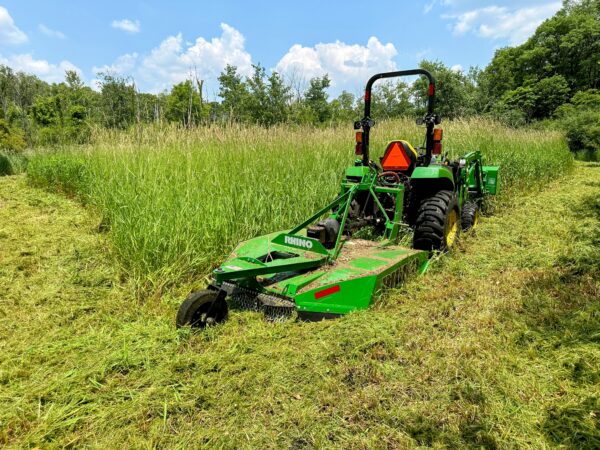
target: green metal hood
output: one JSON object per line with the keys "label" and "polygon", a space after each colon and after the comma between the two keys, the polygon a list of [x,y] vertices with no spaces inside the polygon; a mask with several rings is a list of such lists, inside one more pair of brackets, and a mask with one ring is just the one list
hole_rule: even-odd
{"label": "green metal hood", "polygon": [[452,171],[448,166],[435,164],[432,164],[428,166],[416,167],[411,175],[411,179],[448,179],[454,186],[454,179]]}

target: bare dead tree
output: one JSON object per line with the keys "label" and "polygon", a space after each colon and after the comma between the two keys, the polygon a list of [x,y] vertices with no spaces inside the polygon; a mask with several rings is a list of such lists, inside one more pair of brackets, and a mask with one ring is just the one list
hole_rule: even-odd
{"label": "bare dead tree", "polygon": [[308,87],[308,83],[305,76],[296,68],[292,69],[294,70],[289,71],[285,74],[282,74],[282,76],[288,86],[290,86],[292,91],[293,95],[292,101],[300,101],[303,97],[304,93]]}
{"label": "bare dead tree", "polygon": [[198,77],[198,73],[196,65],[194,65],[194,73],[195,83],[198,90],[199,103],[200,113],[199,111],[200,117],[201,118],[202,118],[203,108],[203,90],[204,80],[202,80]]}
{"label": "bare dead tree", "polygon": [[193,77],[192,72],[190,67],[189,77],[190,89],[189,95],[188,110],[187,123],[187,127],[190,128],[191,126],[192,120],[193,98]]}

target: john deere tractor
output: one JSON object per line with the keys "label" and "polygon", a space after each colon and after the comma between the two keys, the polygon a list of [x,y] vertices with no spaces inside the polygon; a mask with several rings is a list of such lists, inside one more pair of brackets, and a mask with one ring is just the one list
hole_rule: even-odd
{"label": "john deere tractor", "polygon": [[[497,193],[498,166],[484,166],[480,151],[470,151],[457,160],[451,161],[442,152],[443,131],[438,126],[442,119],[434,112],[436,87],[434,77],[426,70],[416,69],[376,74],[367,81],[364,99],[364,117],[353,125],[356,131],[355,163],[346,170],[340,185],[339,195],[319,211],[293,228],[254,238],[239,244],[226,261],[213,271],[211,284],[204,290],[192,293],[182,304],[177,314],[176,325],[201,328],[222,321],[227,317],[229,304],[242,308],[262,311],[270,320],[282,320],[296,314],[302,319],[317,319],[336,316],[369,307],[377,293],[387,287],[397,286],[412,274],[426,271],[431,252],[447,250],[454,245],[461,230],[468,230],[477,224],[482,201],[486,195]],[[429,80],[427,114],[416,122],[425,128],[424,147],[415,148],[406,140],[394,140],[389,143],[378,163],[369,158],[370,129],[376,124],[370,116],[372,86],[379,79],[417,75],[424,76]],[[412,248],[398,246],[402,227],[413,231]]]}

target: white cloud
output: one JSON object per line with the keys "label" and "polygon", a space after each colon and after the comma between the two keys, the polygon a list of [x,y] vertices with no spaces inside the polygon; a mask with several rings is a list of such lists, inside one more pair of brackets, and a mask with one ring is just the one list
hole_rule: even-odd
{"label": "white cloud", "polygon": [[15,45],[27,42],[28,38],[26,34],[17,27],[14,22],[7,9],[1,6],[0,7],[0,45],[5,44]]}
{"label": "white cloud", "polygon": [[[112,75],[119,75],[123,76],[132,75],[137,63],[139,54],[135,53],[125,54],[117,58],[113,64],[100,66],[94,66],[91,71],[96,75],[100,74],[100,73]],[[100,90],[100,84],[101,80],[98,78],[93,78],[90,82],[91,89]]]}
{"label": "white cloud", "polygon": [[143,88],[153,92],[169,89],[174,84],[188,79],[191,73],[195,73],[201,79],[205,79],[209,92],[214,93],[216,80],[221,71],[229,64],[238,67],[238,72],[244,75],[250,75],[252,70],[252,61],[251,56],[245,49],[245,40],[243,35],[236,29],[222,22],[221,27],[222,31],[221,36],[207,40],[200,36],[192,43],[184,42],[182,35],[170,36],[165,39],[147,55],[141,56],[135,53],[121,56],[113,64],[100,67],[94,67],[94,71],[108,71],[124,75],[131,75]]}
{"label": "white cloud", "polygon": [[293,45],[277,64],[275,70],[290,78],[302,77],[306,80],[316,76],[329,75],[331,79],[333,88],[337,91],[344,89],[354,91],[362,88],[367,79],[375,73],[388,71],[397,69],[394,58],[397,54],[396,49],[392,43],[383,44],[375,37],[370,37],[366,46],[355,44],[351,45],[338,41],[331,43],[320,43],[312,47],[304,47],[299,44]]}
{"label": "white cloud", "polygon": [[128,33],[133,34],[137,33],[141,31],[141,25],[139,20],[122,19],[120,20],[112,20],[111,26],[116,29],[119,29]]}
{"label": "white cloud", "polygon": [[136,65],[138,58],[138,53],[132,53],[130,54],[125,54],[117,58],[114,63],[110,65],[96,66],[92,69],[94,73],[128,74],[133,71]]}
{"label": "white cloud", "polygon": [[45,60],[35,60],[31,54],[21,54],[19,55],[12,55],[7,58],[0,56],[0,64],[6,65],[10,67],[14,70],[36,75],[43,80],[51,83],[64,81],[65,72],[68,70],[73,70],[77,72],[81,75],[81,70],[69,61],[64,60],[57,64],[52,64]]}
{"label": "white cloud", "polygon": [[562,7],[561,2],[553,2],[533,7],[525,7],[512,10],[503,6],[491,6],[477,9],[454,15],[444,15],[443,18],[454,20],[451,28],[455,34],[460,35],[471,32],[481,37],[493,39],[508,39],[514,45],[524,42],[546,18],[550,17]]}
{"label": "white cloud", "polygon": [[38,28],[40,32],[49,37],[51,37],[61,39],[66,39],[66,35],[60,31],[51,29],[46,26],[43,24],[39,24]]}
{"label": "white cloud", "polygon": [[417,60],[421,60],[428,55],[432,53],[432,49],[430,48],[426,48],[415,53],[415,57]]}
{"label": "white cloud", "polygon": [[426,3],[423,9],[423,14],[427,14],[438,4],[442,6],[446,6],[451,5],[456,2],[454,1],[456,0],[431,0],[430,2]]}
{"label": "white cloud", "polygon": [[456,72],[463,72],[463,66],[460,64],[456,64],[452,66],[451,66],[450,70]]}

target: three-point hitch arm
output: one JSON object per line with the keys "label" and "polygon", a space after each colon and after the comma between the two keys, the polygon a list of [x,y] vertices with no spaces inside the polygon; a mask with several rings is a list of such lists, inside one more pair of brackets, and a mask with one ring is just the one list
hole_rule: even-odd
{"label": "three-point hitch arm", "polygon": [[359,121],[355,122],[355,129],[362,128],[363,132],[362,143],[362,166],[369,166],[369,138],[370,128],[374,125],[374,121],[370,118],[371,110],[371,93],[373,84],[380,79],[419,75],[426,76],[429,82],[428,91],[427,113],[424,119],[426,127],[426,151],[424,165],[428,165],[431,159],[434,142],[433,135],[433,130],[436,124],[440,123],[439,118],[434,112],[435,100],[435,80],[431,73],[423,69],[411,69],[413,70],[396,71],[376,74],[369,79],[366,85],[364,100],[364,117]]}

